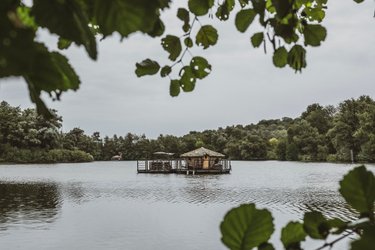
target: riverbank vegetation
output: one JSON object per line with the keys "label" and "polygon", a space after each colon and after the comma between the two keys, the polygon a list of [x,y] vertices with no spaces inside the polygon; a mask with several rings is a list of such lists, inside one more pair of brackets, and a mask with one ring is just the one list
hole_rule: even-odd
{"label": "riverbank vegetation", "polygon": [[200,132],[192,131],[181,137],[170,135],[161,135],[155,139],[150,139],[143,135],[138,135],[130,133],[122,136],[115,135],[102,138],[98,131],[88,136],[81,128],[75,128],[67,132],[61,132],[62,119],[53,109],[54,118],[49,121],[38,115],[33,108],[22,110],[18,107],[11,107],[7,102],[2,102],[0,106],[0,157],[2,161],[23,163],[30,162],[77,162],[95,160],[109,160],[115,155],[122,155],[122,160],[132,160],[148,158],[152,157],[153,152],[160,151],[172,152],[178,155],[201,146],[226,154],[229,158],[237,160],[276,160],[350,162],[352,154],[355,161],[362,162],[375,162],[375,101],[368,96],[362,96],[356,99],[345,100],[337,106],[323,106],[319,104],[310,104],[298,118],[285,117],[280,119],[261,120],[256,124],[229,126],[212,130],[207,130]]}
{"label": "riverbank vegetation", "polygon": [[0,102],[0,162],[27,163],[46,163],[69,162],[82,162],[91,161],[94,159],[90,154],[83,151],[78,148],[67,148],[62,145],[64,134],[59,131],[62,125],[62,118],[58,116],[55,110],[50,110],[54,115],[52,119],[47,120],[36,113],[35,109],[28,109],[22,110],[18,107],[13,107],[5,102]]}

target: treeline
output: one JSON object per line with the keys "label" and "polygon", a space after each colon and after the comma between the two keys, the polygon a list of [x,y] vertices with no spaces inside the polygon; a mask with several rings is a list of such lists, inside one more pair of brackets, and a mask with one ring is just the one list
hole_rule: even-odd
{"label": "treeline", "polygon": [[[86,152],[96,160],[109,160],[115,155],[121,155],[123,160],[131,160],[152,158],[155,151],[174,152],[176,156],[201,146],[226,154],[229,158],[239,160],[272,160],[351,162],[352,157],[356,162],[375,162],[375,103],[369,96],[362,96],[357,99],[345,100],[336,107],[332,106],[324,107],[318,104],[312,104],[298,117],[294,119],[286,117],[281,119],[263,120],[256,124],[231,126],[200,132],[191,132],[186,135],[179,137],[171,135],[161,135],[156,139],[149,139],[142,135],[137,135],[130,133],[123,136],[101,137],[100,133],[96,132],[87,136],[81,128],[75,128],[66,133],[58,132],[62,121],[60,116],[52,121],[46,121],[41,117],[36,115],[34,110],[28,109],[22,111],[18,108],[11,107],[5,102],[1,103],[0,117],[1,121],[0,129],[1,153],[0,158],[6,161],[15,161],[15,155],[9,156],[9,152],[30,151],[57,152]],[[19,117],[19,121],[11,120],[15,117]]]}

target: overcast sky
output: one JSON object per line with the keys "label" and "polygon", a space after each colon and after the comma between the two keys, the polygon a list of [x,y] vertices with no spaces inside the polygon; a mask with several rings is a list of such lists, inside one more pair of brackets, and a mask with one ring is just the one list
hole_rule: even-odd
{"label": "overcast sky", "polygon": [[[44,98],[49,106],[58,110],[59,114],[63,116],[63,130],[67,131],[75,127],[80,127],[90,134],[95,131],[100,131],[102,135],[123,135],[130,132],[156,138],[160,134],[182,135],[194,130],[199,131],[232,125],[255,123],[263,119],[274,119],[286,116],[293,117],[299,116],[309,104],[318,103],[323,105],[336,104],[343,100],[365,94],[375,98],[375,33],[374,2],[369,0],[359,5],[351,0],[331,0],[328,7],[326,19],[323,24],[328,30],[328,37],[321,47],[308,49],[307,58],[308,67],[300,75],[288,68],[280,69],[273,67],[271,53],[265,55],[262,49],[253,49],[250,43],[250,35],[260,30],[253,26],[246,34],[240,34],[235,28],[233,18],[224,23],[214,20],[203,19],[202,23],[213,23],[219,32],[218,45],[207,50],[194,49],[192,54],[205,56],[212,65],[213,71],[206,79],[197,82],[195,90],[190,93],[181,93],[178,98],[169,97],[169,79],[156,76],[137,78],[134,73],[136,63],[148,57],[160,61],[162,65],[168,64],[167,55],[160,45],[160,40],[137,34],[121,42],[117,36],[110,37],[99,43],[99,59],[95,62],[90,60],[83,48],[72,46],[69,50],[64,51],[80,76],[82,83],[79,91],[64,93],[60,102],[51,102],[48,97]],[[24,80],[14,78],[0,81],[0,100],[4,100],[15,106],[32,107]],[[163,13],[162,18],[168,27],[166,33],[182,34],[180,30],[182,23],[175,16],[177,4],[172,5],[172,9]],[[47,43],[51,49],[55,47],[56,39],[42,31],[39,38]]]}

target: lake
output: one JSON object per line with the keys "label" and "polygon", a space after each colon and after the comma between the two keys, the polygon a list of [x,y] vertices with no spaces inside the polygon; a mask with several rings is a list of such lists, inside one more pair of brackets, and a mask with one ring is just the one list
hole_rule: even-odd
{"label": "lake", "polygon": [[[348,207],[338,193],[338,180],[355,165],[320,163],[303,163],[267,161],[261,162],[233,161],[232,166],[232,173],[228,175],[184,175],[136,174],[136,162],[99,162],[75,164],[21,165],[0,165],[0,249],[135,249],[150,250],[161,249],[165,250],[180,249],[226,249],[220,240],[219,226],[226,212],[231,208],[240,204],[254,202],[261,208],[268,208],[275,217],[276,233],[271,239],[277,248],[281,250],[280,230],[290,220],[298,220],[302,218],[305,211],[316,210],[323,211],[326,216],[336,215],[344,219],[354,218],[355,214]],[[324,244],[318,241],[309,241],[303,244],[310,250]],[[337,249],[347,249],[347,242],[341,242]],[[374,165],[367,168],[375,171]]]}

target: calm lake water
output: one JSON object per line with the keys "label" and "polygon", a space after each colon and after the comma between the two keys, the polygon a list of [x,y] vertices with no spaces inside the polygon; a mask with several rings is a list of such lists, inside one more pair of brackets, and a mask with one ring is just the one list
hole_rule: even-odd
{"label": "calm lake water", "polygon": [[[136,162],[100,162],[77,164],[31,165],[0,165],[0,249],[140,249],[144,250],[153,249],[173,250],[178,249],[225,249],[220,240],[219,225],[226,212],[232,207],[245,203],[255,202],[258,207],[270,209],[275,218],[276,232],[272,239],[276,248],[281,249],[279,240],[280,230],[288,221],[301,219],[304,212],[313,209],[323,211],[326,216],[336,215],[342,218],[350,219],[354,216],[338,193],[338,181],[354,166],[339,164],[275,162],[232,162],[232,173],[228,175],[210,175],[201,176],[136,174]],[[310,249],[323,244],[317,241],[310,241],[304,244]],[[338,249],[347,249],[347,242],[342,242]],[[375,172],[375,166],[367,167]]]}

